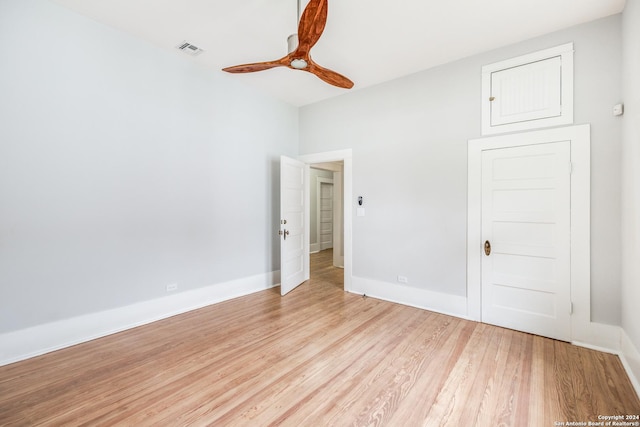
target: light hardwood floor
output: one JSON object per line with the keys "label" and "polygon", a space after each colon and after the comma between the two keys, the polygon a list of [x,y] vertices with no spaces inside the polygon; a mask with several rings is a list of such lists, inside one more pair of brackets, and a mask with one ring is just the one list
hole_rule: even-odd
{"label": "light hardwood floor", "polygon": [[0,368],[0,426],[83,425],[175,426],[179,425],[252,426],[370,426],[554,426],[556,422],[598,422],[598,415],[640,415],[640,403],[617,357],[552,340],[342,292],[342,270],[331,267],[329,250],[312,258],[313,278],[282,299],[275,289],[232,300],[36,358]]}

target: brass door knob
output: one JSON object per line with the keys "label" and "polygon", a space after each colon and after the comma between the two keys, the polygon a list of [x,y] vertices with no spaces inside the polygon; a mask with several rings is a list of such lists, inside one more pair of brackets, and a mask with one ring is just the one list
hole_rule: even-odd
{"label": "brass door knob", "polygon": [[489,256],[491,252],[491,245],[489,241],[487,239],[484,244],[484,251],[486,256]]}

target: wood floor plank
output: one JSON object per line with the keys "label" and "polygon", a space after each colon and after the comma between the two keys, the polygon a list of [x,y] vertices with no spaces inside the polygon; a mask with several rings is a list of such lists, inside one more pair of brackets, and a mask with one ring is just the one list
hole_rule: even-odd
{"label": "wood floor plank", "polygon": [[543,425],[544,420],[549,420],[553,418],[550,406],[553,402],[557,402],[558,398],[554,392],[555,388],[551,387],[545,391],[545,376],[546,370],[544,352],[544,339],[540,337],[533,337],[532,341],[531,350],[529,394],[530,395],[528,417],[528,421],[527,425],[532,426]]}
{"label": "wood floor plank", "polygon": [[[466,424],[477,425],[488,424],[500,406],[499,394],[502,389],[504,381],[503,380],[506,376],[504,370],[507,365],[511,343],[508,335],[503,333],[494,333],[487,345],[487,363],[484,364],[482,369],[476,377],[474,384],[470,393],[466,400],[469,404],[464,407],[460,416],[460,420],[464,420]],[[502,332],[497,329],[493,329],[493,332]]]}
{"label": "wood floor plank", "polygon": [[412,391],[407,397],[406,401],[396,412],[390,420],[391,425],[401,424],[406,421],[410,425],[422,425],[447,378],[465,348],[469,338],[477,325],[463,321],[455,322],[449,322],[445,320],[447,328],[442,330],[441,334],[435,335],[423,343],[420,354],[426,360],[422,371]]}
{"label": "wood floor plank", "polygon": [[557,341],[343,292],[342,270],[333,267],[331,250],[312,255],[312,279],[282,298],[277,288],[232,300],[0,368],[0,426],[214,425],[237,426],[379,426],[506,425],[553,426],[555,422],[596,421],[599,414],[640,414],[640,403],[617,357]]}
{"label": "wood floor plank", "polygon": [[[275,354],[280,360],[273,365],[264,367],[262,378],[244,383],[242,387],[247,387],[248,396],[243,401],[232,399],[217,409],[225,415],[210,421],[225,425],[231,423],[238,414],[248,422],[257,419],[265,421],[286,411],[289,406],[305,399],[306,389],[315,390],[323,378],[335,375],[335,368],[342,369],[340,364],[333,363],[340,352],[344,357],[356,357],[367,349],[366,328],[382,328],[385,322],[393,317],[393,310],[370,312],[361,318],[354,317],[360,325],[356,326],[348,321],[343,325],[348,326],[348,332],[342,334],[334,331],[331,341],[325,340],[318,344],[314,340],[302,344],[297,352],[278,350]],[[307,337],[313,332],[301,330]],[[278,408],[276,413],[268,412],[274,408]],[[349,335],[353,332],[357,335],[355,339]]]}
{"label": "wood floor plank", "polygon": [[493,356],[488,351],[487,343],[497,331],[486,325],[478,325],[466,344],[464,350],[457,360],[455,366],[451,369],[447,378],[428,414],[425,425],[430,426],[453,425],[460,425],[460,416],[466,405],[479,405],[479,401],[471,401],[467,400],[485,358]]}
{"label": "wood floor plank", "polygon": [[[391,352],[387,352],[384,359],[377,366],[362,382],[367,388],[356,388],[348,399],[354,402],[351,414],[344,414],[350,417],[357,415],[354,425],[383,425],[390,421],[398,411],[405,411],[411,408],[405,402],[410,393],[417,386],[419,379],[432,377],[436,363],[441,364],[445,361],[435,357],[431,358],[426,354],[434,348],[433,342],[444,337],[459,336],[455,334],[450,334],[451,323],[445,317],[435,314],[429,318],[421,315],[423,324],[410,335]],[[424,395],[417,405],[424,405]]]}

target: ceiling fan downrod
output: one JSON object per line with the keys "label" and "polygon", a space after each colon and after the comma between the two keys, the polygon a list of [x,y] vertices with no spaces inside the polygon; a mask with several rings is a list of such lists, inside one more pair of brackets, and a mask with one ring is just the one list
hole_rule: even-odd
{"label": "ceiling fan downrod", "polygon": [[[287,44],[288,48],[287,53],[290,54],[297,49],[299,43],[298,36],[297,32],[288,36],[287,40]],[[297,5],[296,24],[296,28],[298,27],[301,15],[301,0],[297,0]]]}

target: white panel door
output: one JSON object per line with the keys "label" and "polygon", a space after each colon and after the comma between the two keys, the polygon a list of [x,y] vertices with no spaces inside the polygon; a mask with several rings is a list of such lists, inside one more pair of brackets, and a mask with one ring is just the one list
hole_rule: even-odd
{"label": "white panel door", "polygon": [[333,228],[334,232],[333,237],[333,265],[336,267],[344,267],[344,221],[343,198],[343,172],[334,172],[333,177],[334,185],[333,190],[334,199],[333,204],[334,208],[333,215]]}
{"label": "white panel door", "polygon": [[319,234],[320,250],[323,250],[333,248],[333,184],[327,183],[320,183],[319,206],[319,226],[320,232]]}
{"label": "white panel door", "polygon": [[570,141],[482,151],[482,240],[484,244],[482,259],[482,321],[488,323],[569,342],[571,336],[570,321],[571,312],[570,277]]}
{"label": "white panel door", "polygon": [[305,206],[307,202],[305,179],[305,164],[297,160],[283,156],[281,156],[281,175],[280,192],[281,204],[280,208],[281,216],[280,226],[281,254],[281,295],[288,293],[307,279],[307,256],[304,245],[305,229]]}
{"label": "white panel door", "polygon": [[498,71],[491,73],[491,126],[497,126],[512,123],[556,117],[561,115],[561,106],[562,102],[561,95],[561,68],[562,64],[561,55],[551,58]]}

